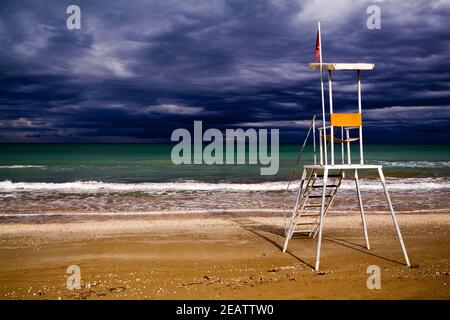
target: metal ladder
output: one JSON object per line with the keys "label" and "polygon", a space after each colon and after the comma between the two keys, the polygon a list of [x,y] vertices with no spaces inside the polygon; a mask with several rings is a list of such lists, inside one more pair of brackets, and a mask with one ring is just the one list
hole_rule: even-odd
{"label": "metal ladder", "polygon": [[[307,170],[303,171],[300,187],[290,221],[285,231],[285,241],[283,249],[285,253],[289,241],[294,234],[308,234],[309,237],[315,237],[318,231],[320,222],[320,214],[323,186],[322,175],[318,173],[316,169],[313,169],[309,174],[308,180],[306,181]],[[324,215],[326,215],[329,210],[344,177],[344,173],[341,169],[337,174],[328,174],[329,179],[325,188],[325,198]],[[314,191],[321,191],[319,194]]]}

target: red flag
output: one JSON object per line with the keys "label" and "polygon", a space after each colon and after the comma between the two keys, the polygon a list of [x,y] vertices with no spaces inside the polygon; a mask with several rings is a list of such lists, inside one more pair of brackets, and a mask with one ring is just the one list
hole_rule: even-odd
{"label": "red flag", "polygon": [[316,38],[315,53],[316,63],[317,63],[320,56],[320,44],[319,31],[318,29]]}

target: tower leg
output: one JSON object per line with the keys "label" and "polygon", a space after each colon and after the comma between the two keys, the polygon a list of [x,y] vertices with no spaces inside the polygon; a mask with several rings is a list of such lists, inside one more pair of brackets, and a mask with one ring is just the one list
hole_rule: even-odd
{"label": "tower leg", "polygon": [[328,176],[328,168],[325,168],[323,174],[323,186],[321,204],[320,216],[319,229],[319,235],[317,247],[316,259],[315,270],[319,272],[320,260],[321,245],[322,239],[322,234],[325,215],[325,204],[326,188]]}
{"label": "tower leg", "polygon": [[288,228],[289,229],[285,231],[285,240],[283,250],[283,252],[286,252],[288,243],[294,231],[296,222],[297,221],[296,217],[300,202],[302,197],[304,181],[306,180],[307,171],[305,168],[302,173],[299,190],[298,193],[296,201],[292,214],[290,222]]}
{"label": "tower leg", "polygon": [[390,211],[395,227],[401,246],[407,266],[409,267],[411,266],[407,252],[404,243],[398,223],[391,201],[387,188],[385,178],[381,167],[377,169],[383,186],[385,194],[389,207]]}
{"label": "tower leg", "polygon": [[358,172],[355,168],[354,177],[355,181],[359,204],[361,217],[364,233],[366,243],[366,247],[369,251],[370,250],[370,246],[368,238],[368,234],[366,221],[365,218],[364,211],[361,194],[359,186],[358,173]]}

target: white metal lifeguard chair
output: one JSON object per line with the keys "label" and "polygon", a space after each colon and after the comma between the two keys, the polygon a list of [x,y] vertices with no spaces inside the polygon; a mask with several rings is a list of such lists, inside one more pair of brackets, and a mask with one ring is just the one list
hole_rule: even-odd
{"label": "white metal lifeguard chair", "polygon": [[[371,249],[369,242],[358,178],[358,171],[365,170],[377,170],[383,187],[387,202],[406,262],[407,267],[411,266],[387,188],[381,165],[367,165],[364,161],[362,126],[361,77],[361,71],[374,69],[374,64],[364,63],[322,63],[322,51],[319,22],[316,46],[316,55],[319,48],[320,63],[310,63],[308,68],[320,71],[322,102],[322,126],[316,129],[315,115],[312,122],[298,159],[297,163],[301,156],[305,145],[312,130],[314,160],[313,164],[303,166],[299,189],[294,208],[289,222],[286,226],[283,253],[287,250],[288,244],[294,233],[303,233],[314,237],[318,236],[315,270],[319,272],[322,235],[326,216],[345,176],[345,171],[353,173],[359,204],[361,218],[367,249]],[[356,113],[335,113],[333,107],[332,84],[332,72],[342,70],[356,71],[358,104]],[[329,122],[327,122],[325,107],[323,77],[323,70],[328,71],[329,115]],[[353,142],[359,142],[359,156],[358,163],[353,163],[350,150]],[[316,134],[317,130],[319,134],[319,163],[317,163],[316,148]],[[340,160],[335,159],[335,144],[340,144]],[[340,138],[335,136],[335,129],[340,127]],[[351,137],[350,132],[355,132],[357,136]],[[322,192],[314,193],[315,189]]]}

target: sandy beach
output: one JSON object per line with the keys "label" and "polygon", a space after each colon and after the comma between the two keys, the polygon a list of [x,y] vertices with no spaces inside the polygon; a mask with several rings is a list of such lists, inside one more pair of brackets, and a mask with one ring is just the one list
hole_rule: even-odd
{"label": "sandy beach", "polygon": [[[449,247],[450,215],[444,212],[415,214],[399,213],[398,217],[413,268],[406,268],[390,216],[386,214],[366,214],[372,250],[366,251],[359,217],[356,212],[343,215],[329,215],[326,220],[320,273],[314,272],[312,267],[315,257],[316,241],[303,236],[296,236],[290,243],[288,254],[280,252],[283,241],[283,218],[269,213],[224,213],[209,214],[110,216],[70,219],[55,216],[44,221],[9,220],[0,224],[0,299],[316,299],[450,299],[450,252]],[[72,264],[81,268],[81,289],[71,291],[66,288],[67,277],[66,270]],[[368,265],[378,265],[381,270],[381,289],[368,290],[366,283]]]}

